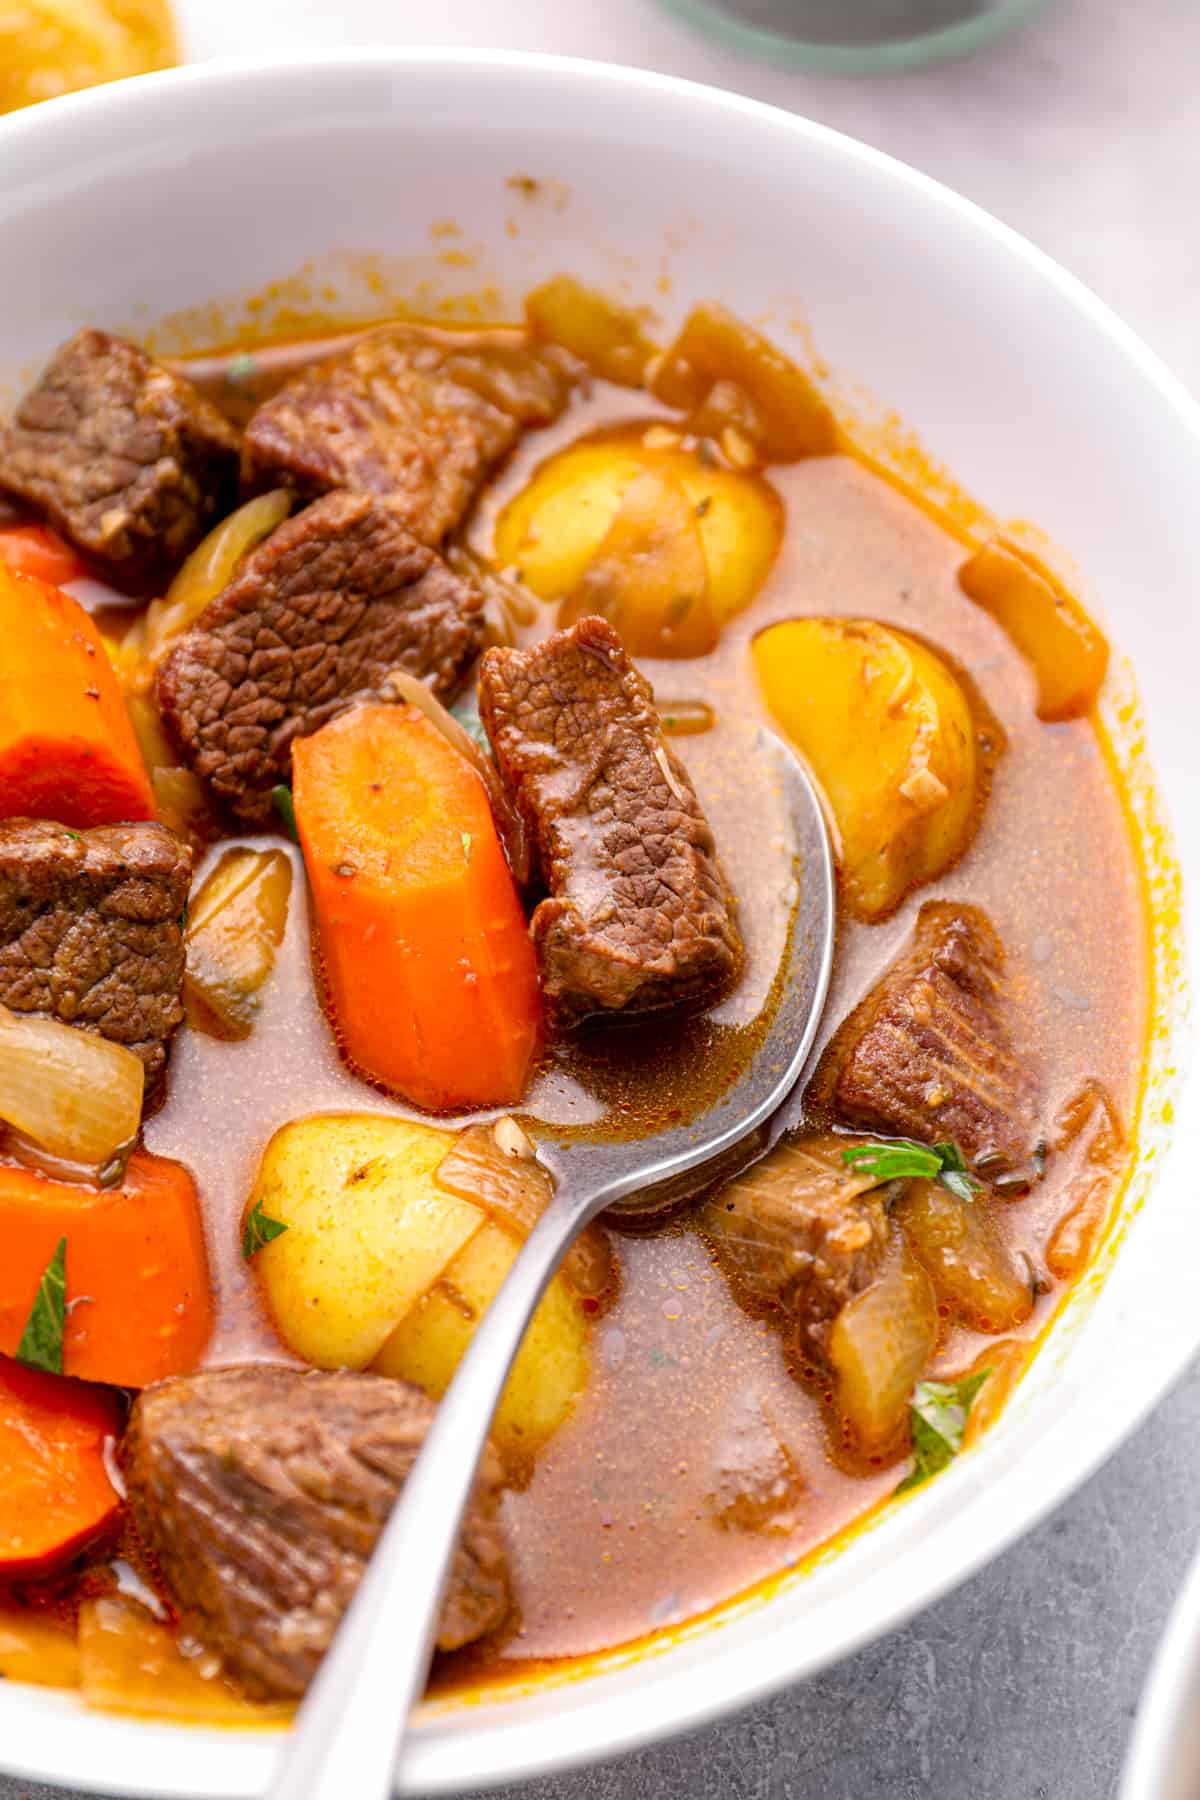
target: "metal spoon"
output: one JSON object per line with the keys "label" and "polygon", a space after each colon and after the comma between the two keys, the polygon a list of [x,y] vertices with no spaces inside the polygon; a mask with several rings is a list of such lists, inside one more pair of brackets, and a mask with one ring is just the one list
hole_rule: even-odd
{"label": "metal spoon", "polygon": [[752,1059],[711,1108],[688,1123],[638,1141],[570,1139],[549,1150],[557,1188],[473,1337],[349,1609],[301,1708],[268,1796],[273,1800],[389,1800],[411,1710],[424,1694],[444,1588],[482,1449],[509,1369],[536,1305],[578,1232],[605,1209],[644,1210],[648,1199],[696,1191],[758,1159],[792,1120],[784,1107],[808,1060],[828,989],[834,942],[833,867],[825,821],[812,785],[796,757],[771,733],[762,729],[757,747],[763,779],[775,781],[791,833],[798,894],[783,955],[776,1012]]}

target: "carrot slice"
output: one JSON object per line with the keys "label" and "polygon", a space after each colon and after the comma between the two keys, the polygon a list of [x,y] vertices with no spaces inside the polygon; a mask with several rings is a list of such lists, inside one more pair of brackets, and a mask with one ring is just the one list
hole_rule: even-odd
{"label": "carrot slice", "polygon": [[59,586],[87,575],[87,567],[72,547],[50,527],[38,524],[0,528],[0,562],[16,572],[35,577],[51,585]]}
{"label": "carrot slice", "polygon": [[195,1368],[211,1333],[212,1301],[198,1200],[192,1176],[178,1163],[139,1150],[131,1156],[123,1185],[110,1190],[65,1183],[24,1168],[0,1167],[0,1353],[12,1355],[18,1347],[42,1277],[61,1239],[66,1239],[67,1318],[63,1339],[63,1374],[125,1387],[136,1387]]}
{"label": "carrot slice", "polygon": [[294,807],[315,907],[320,953],[334,1022],[349,1061],[366,1076],[430,1111],[515,1103],[525,1091],[539,1039],[540,1005],[534,950],[481,780],[462,755],[415,709],[375,705],[356,708],[293,746]]}
{"label": "carrot slice", "polygon": [[0,817],[23,816],[52,818],[68,825],[83,827],[156,816],[153,795],[115,675],[93,620],[73,599],[32,576],[15,573],[0,560],[0,641],[5,646],[0,673]]}
{"label": "carrot slice", "polygon": [[105,1531],[121,1504],[106,1469],[106,1443],[119,1437],[123,1412],[118,1396],[102,1388],[30,1369],[0,1356],[0,1581],[42,1575]]}

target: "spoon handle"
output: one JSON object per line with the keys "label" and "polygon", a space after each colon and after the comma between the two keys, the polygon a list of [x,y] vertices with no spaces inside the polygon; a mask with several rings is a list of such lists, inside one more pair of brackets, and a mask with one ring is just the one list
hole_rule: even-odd
{"label": "spoon handle", "polygon": [[384,1800],[394,1793],[394,1773],[411,1711],[423,1694],[433,1652],[444,1589],[485,1441],[510,1367],[535,1308],[571,1242],[594,1209],[556,1197],[538,1221],[473,1336],[351,1604],[296,1719],[268,1793],[268,1800]]}

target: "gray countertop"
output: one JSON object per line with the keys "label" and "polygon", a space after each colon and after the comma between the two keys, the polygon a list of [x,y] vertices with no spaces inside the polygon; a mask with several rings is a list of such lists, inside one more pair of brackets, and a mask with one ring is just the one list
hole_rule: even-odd
{"label": "gray countertop", "polygon": [[[649,0],[446,0],[434,10],[416,0],[180,0],[190,50],[196,57],[291,44],[430,40],[559,50],[651,66],[746,91],[811,114],[913,162],[979,201],[1039,242],[1114,304],[1192,387],[1200,389],[1200,235],[1194,198],[1200,183],[1200,4],[1183,0],[1052,0],[1041,19],[1018,36],[961,64],[876,80],[820,79],[741,61],[692,34]],[[823,1676],[712,1729],[603,1767],[515,1790],[530,1800],[902,1800],[1106,1800],[1114,1791],[1136,1704],[1168,1611],[1200,1534],[1200,1368],[1195,1369],[1105,1470],[1029,1538],[914,1623]],[[0,1779],[0,1800],[48,1796],[50,1791]]]}

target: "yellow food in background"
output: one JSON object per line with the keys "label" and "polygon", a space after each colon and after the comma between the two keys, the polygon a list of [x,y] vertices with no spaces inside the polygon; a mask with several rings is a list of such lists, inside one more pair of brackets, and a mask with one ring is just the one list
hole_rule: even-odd
{"label": "yellow food in background", "polygon": [[906,634],[863,619],[813,618],[787,621],[764,630],[754,641],[753,655],[764,698],[775,720],[806,757],[832,811],[846,903],[860,917],[874,921],[893,910],[909,889],[939,876],[964,850],[974,822],[978,784],[976,737],[970,703],[960,683],[936,654]]}
{"label": "yellow food in background", "polygon": [[[435,1287],[412,1311],[373,1363],[374,1371],[414,1382],[436,1399],[444,1393],[484,1311],[503,1282],[520,1248],[517,1237],[490,1221],[449,1266]],[[524,1456],[536,1450],[565,1419],[577,1394],[586,1383],[588,1368],[588,1334],[586,1322],[571,1288],[560,1274],[551,1284],[540,1303],[518,1353],[494,1419],[492,1436],[506,1451]]]}
{"label": "yellow food in background", "polygon": [[[660,515],[688,509],[707,573],[707,601],[716,630],[750,603],[768,575],[782,536],[784,513],[778,494],[764,479],[704,458],[684,445],[678,433],[659,423],[580,441],[547,460],[501,513],[495,528],[494,553],[498,565],[518,568],[524,585],[543,600],[569,601],[587,586],[587,574],[616,526],[629,567],[623,602],[625,619],[634,611],[639,573],[637,540],[629,531],[631,502],[623,526],[618,520],[631,489],[647,475],[655,477]],[[641,550],[647,597],[647,639],[653,639],[661,612],[667,565],[685,569],[694,588],[694,563],[685,535],[677,529],[644,534]],[[660,645],[634,654],[681,654]]]}
{"label": "yellow food in background", "polygon": [[6,112],[86,87],[173,66],[178,61],[178,44],[172,13],[165,0],[0,0],[0,112]]}

